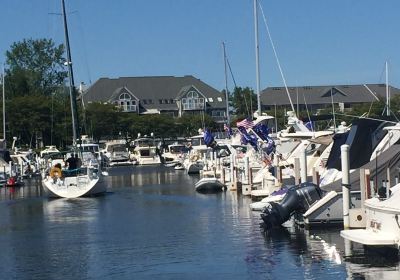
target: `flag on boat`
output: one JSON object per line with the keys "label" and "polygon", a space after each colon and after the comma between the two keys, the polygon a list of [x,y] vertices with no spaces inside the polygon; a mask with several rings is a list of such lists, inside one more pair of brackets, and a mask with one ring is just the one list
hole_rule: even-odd
{"label": "flag on boat", "polygon": [[265,124],[259,123],[252,128],[255,133],[263,140],[267,140],[269,138],[268,133],[269,135],[269,130],[267,126]]}
{"label": "flag on boat", "polygon": [[269,155],[274,152],[276,147],[275,144],[274,140],[269,136],[269,131],[268,127],[264,124],[260,123],[257,123],[252,129],[257,135],[259,138],[263,140],[263,142],[261,146],[261,149],[268,155]]}
{"label": "flag on boat", "polygon": [[247,133],[246,128],[242,126],[238,126],[238,129],[241,134],[241,143],[244,144],[244,145],[249,143],[257,152],[258,150],[257,142],[257,138],[255,135]]}
{"label": "flag on boat", "polygon": [[237,122],[237,127],[240,128],[238,127],[243,127],[247,129],[250,128],[252,128],[254,125],[253,121],[246,118],[246,119],[243,120],[239,122]]}
{"label": "flag on boat", "polygon": [[206,129],[203,136],[204,142],[208,147],[210,147],[215,148],[216,146],[217,145],[215,140],[214,137],[210,131],[211,130]]}
{"label": "flag on boat", "polygon": [[310,131],[314,131],[314,125],[312,121],[308,121],[310,122],[306,122],[305,125]]}
{"label": "flag on boat", "polygon": [[233,135],[231,127],[225,123],[224,124],[224,131],[226,131],[227,132],[229,136]]}

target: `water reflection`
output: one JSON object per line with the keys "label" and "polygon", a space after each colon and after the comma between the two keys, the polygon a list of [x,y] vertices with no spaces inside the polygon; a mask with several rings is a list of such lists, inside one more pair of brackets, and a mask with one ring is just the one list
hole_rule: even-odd
{"label": "water reflection", "polygon": [[81,279],[143,279],[203,279],[207,278],[228,279],[368,279],[379,277],[386,279],[400,279],[398,258],[372,258],[361,248],[353,247],[353,256],[344,257],[344,243],[337,230],[317,230],[309,231],[289,223],[282,227],[265,233],[260,227],[260,215],[249,209],[250,198],[228,191],[216,194],[200,194],[194,191],[194,184],[198,178],[173,169],[146,167],[112,168],[107,179],[109,192],[102,197],[71,199],[48,199],[42,196],[40,182],[31,181],[30,185],[14,189],[0,188],[0,270],[4,279],[52,279],[56,278]]}

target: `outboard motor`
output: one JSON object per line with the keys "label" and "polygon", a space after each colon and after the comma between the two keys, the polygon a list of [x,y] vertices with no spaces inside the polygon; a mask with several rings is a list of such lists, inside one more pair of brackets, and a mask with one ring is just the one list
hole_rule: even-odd
{"label": "outboard motor", "polygon": [[306,182],[296,186],[290,187],[286,194],[280,203],[270,202],[265,208],[261,214],[261,218],[263,219],[266,230],[280,225],[285,222],[296,212],[301,213],[305,213],[314,202],[322,198],[322,190],[315,184]]}

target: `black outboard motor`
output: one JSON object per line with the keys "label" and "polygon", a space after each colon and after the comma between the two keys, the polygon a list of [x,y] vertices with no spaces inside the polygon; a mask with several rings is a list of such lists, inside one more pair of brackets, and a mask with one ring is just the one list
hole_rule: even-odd
{"label": "black outboard motor", "polygon": [[306,182],[296,186],[290,187],[283,199],[280,203],[270,202],[266,207],[261,214],[266,230],[280,225],[285,222],[296,212],[301,213],[305,213],[314,202],[322,198],[322,190],[315,184]]}

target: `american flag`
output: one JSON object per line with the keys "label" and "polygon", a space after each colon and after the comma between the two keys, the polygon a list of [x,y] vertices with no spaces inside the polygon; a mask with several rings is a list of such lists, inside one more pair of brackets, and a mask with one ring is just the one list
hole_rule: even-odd
{"label": "american flag", "polygon": [[245,119],[239,122],[237,122],[237,127],[242,127],[247,128],[245,129],[251,128],[255,125],[254,124],[252,120]]}

